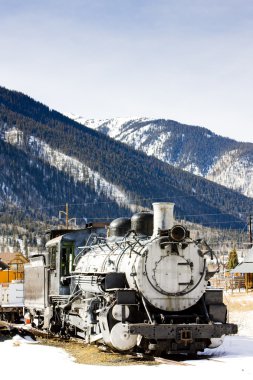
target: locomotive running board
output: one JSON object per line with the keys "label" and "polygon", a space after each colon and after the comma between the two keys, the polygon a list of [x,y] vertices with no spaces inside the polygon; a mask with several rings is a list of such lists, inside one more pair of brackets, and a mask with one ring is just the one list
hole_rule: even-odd
{"label": "locomotive running board", "polygon": [[238,331],[238,326],[235,324],[169,324],[160,324],[154,325],[143,323],[139,324],[127,324],[129,333],[136,335],[138,334],[148,339],[153,339],[157,340],[162,339],[173,339],[177,341],[184,339],[190,340],[195,339],[203,339],[218,338],[224,335],[236,334]]}

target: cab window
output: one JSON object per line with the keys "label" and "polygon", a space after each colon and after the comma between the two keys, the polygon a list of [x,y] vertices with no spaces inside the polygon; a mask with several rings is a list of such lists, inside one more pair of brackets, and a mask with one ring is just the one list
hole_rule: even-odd
{"label": "cab window", "polygon": [[51,270],[55,270],[56,268],[56,259],[57,247],[55,246],[51,247],[49,249],[50,264],[50,268]]}
{"label": "cab window", "polygon": [[69,276],[71,271],[72,271],[74,254],[74,244],[72,243],[64,243],[62,247],[61,254],[61,276]]}

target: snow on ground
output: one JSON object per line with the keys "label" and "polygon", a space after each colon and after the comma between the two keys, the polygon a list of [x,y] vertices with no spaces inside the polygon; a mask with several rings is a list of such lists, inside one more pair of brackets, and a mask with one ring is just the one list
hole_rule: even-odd
{"label": "snow on ground", "polygon": [[229,322],[234,323],[238,324],[239,328],[239,332],[238,335],[243,336],[248,336],[253,338],[253,309],[252,311],[242,312],[239,311],[231,313],[230,314]]}
{"label": "snow on ground", "polygon": [[139,365],[113,367],[105,366],[97,366],[78,364],[62,349],[57,348],[50,346],[22,343],[19,345],[15,345],[10,340],[0,343],[0,361],[1,375],[8,376],[9,379],[21,377],[24,378],[34,376],[38,379],[49,378],[54,375],[75,378],[72,376],[90,376],[102,379],[116,378],[121,375],[126,379],[141,376],[147,379],[161,378],[161,376],[165,376],[169,378],[189,379],[211,379],[227,377],[231,379],[245,379],[252,378],[253,370],[252,362],[253,358],[253,337],[232,336],[234,337],[226,337],[225,341],[222,346],[212,351],[212,358],[208,359],[186,361],[177,365],[173,365],[164,364],[148,366]]}
{"label": "snow on ground", "polygon": [[[253,372],[253,310],[235,311],[230,312],[230,322],[239,322],[239,333],[235,336],[227,336],[221,346],[215,349],[204,351],[209,359],[189,360],[176,364],[143,365],[119,366],[118,367],[77,364],[63,349],[45,345],[24,343],[25,342],[14,340],[7,340],[0,343],[0,374],[8,377],[8,379],[24,378],[34,376],[38,379],[50,378],[54,375],[66,377],[80,376],[84,377],[91,376],[101,380],[108,379],[116,379],[120,376],[128,379],[140,376],[144,379],[166,378],[169,379],[194,379],[213,380],[217,378],[240,379],[247,379],[252,378]],[[251,305],[253,294],[251,293],[246,296]]]}

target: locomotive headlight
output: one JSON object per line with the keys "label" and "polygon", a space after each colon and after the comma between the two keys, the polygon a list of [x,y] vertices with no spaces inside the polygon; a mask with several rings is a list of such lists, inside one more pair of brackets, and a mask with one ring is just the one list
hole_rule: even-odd
{"label": "locomotive headlight", "polygon": [[217,260],[215,258],[215,260],[210,258],[209,256],[206,260],[207,271],[208,271],[209,276],[212,275],[213,275],[219,271],[219,265]]}
{"label": "locomotive headlight", "polygon": [[174,241],[179,242],[183,241],[185,238],[189,236],[189,235],[188,231],[182,226],[180,225],[176,225],[172,227],[170,231],[170,236]]}

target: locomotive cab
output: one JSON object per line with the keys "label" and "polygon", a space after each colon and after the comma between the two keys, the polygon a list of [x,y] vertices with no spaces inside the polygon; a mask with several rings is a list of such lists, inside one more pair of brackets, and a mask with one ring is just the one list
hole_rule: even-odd
{"label": "locomotive cab", "polygon": [[[50,231],[50,237],[52,237],[46,244],[46,252],[30,256],[30,263],[26,264],[24,268],[25,285],[24,286],[24,304],[26,309],[30,311],[32,321],[38,327],[48,328],[51,323],[51,319],[54,314],[54,306],[63,302],[67,302],[71,292],[71,274],[74,268],[74,261],[79,252],[79,247],[85,245],[90,236],[96,227],[84,228],[86,229],[60,231],[56,230]],[[99,230],[105,230],[99,226]]]}

